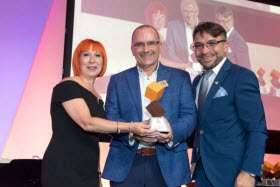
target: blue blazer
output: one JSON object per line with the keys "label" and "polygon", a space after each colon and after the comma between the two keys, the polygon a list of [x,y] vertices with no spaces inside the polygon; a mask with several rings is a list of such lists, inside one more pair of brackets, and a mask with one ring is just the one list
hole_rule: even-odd
{"label": "blue blazer", "polygon": [[[195,140],[192,158],[192,162],[196,162],[200,154],[205,172],[208,178],[215,187],[234,186],[236,178],[240,171],[247,171],[262,177],[262,169],[261,165],[263,161],[265,149],[265,143],[267,136],[266,122],[257,79],[255,75],[252,71],[231,63],[229,60],[226,60],[216,77],[205,100],[201,117],[199,117],[199,122]],[[194,81],[194,91],[196,96],[196,88],[201,76],[198,76]]]}
{"label": "blue blazer", "polygon": [[[191,181],[187,149],[188,149],[185,139],[192,133],[196,126],[197,114],[192,92],[189,74],[184,71],[164,66],[160,62],[158,69],[157,81],[166,80],[169,86],[164,89],[163,96],[158,102],[166,111],[165,116],[171,125],[173,132],[173,144],[171,147],[166,144],[156,144],[157,157],[164,180],[168,186],[180,186]],[[112,76],[109,82],[105,107],[108,120],[127,122],[138,122],[142,121],[142,110],[139,77],[137,67],[132,68]],[[103,172],[102,177],[115,182],[122,182],[127,177],[132,166],[133,162],[138,147],[138,143],[136,140],[133,145],[129,145],[129,136],[126,132],[122,134],[114,134],[110,145],[110,149]]]}

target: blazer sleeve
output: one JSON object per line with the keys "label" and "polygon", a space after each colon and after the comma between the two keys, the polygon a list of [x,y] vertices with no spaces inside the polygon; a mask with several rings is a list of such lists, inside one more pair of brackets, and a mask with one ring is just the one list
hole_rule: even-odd
{"label": "blazer sleeve", "polygon": [[265,145],[267,137],[267,130],[265,117],[263,105],[261,99],[258,83],[258,81],[255,75],[252,71],[246,70],[240,74],[236,87],[235,92],[236,98],[235,102],[240,120],[247,134],[246,150],[244,156],[242,165],[241,170],[253,173],[261,177],[261,164],[263,164],[264,155],[265,151]]}
{"label": "blazer sleeve", "polygon": [[170,147],[167,143],[166,146],[169,150],[179,145],[180,143],[185,142],[186,138],[190,136],[194,130],[196,126],[197,122],[197,113],[195,104],[193,96],[190,78],[188,73],[184,72],[186,76],[185,76],[184,80],[181,85],[180,89],[179,100],[179,112],[178,116],[175,120],[169,121],[173,132],[173,145],[171,146]]}
{"label": "blazer sleeve", "polygon": [[[106,99],[105,110],[107,117],[108,120],[111,120],[121,122],[129,122],[131,121],[127,121],[121,118],[121,115],[119,103],[118,94],[116,86],[116,82],[115,76],[111,76],[108,86]],[[123,144],[124,144],[129,147],[133,147],[136,145],[136,141],[133,142],[133,144],[129,143],[129,135],[130,134],[126,133],[117,134],[115,133],[110,134],[117,140],[123,142]]]}

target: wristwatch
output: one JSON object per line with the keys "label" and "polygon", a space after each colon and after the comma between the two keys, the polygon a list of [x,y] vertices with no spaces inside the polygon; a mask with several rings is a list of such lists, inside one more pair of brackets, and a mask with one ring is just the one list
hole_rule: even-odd
{"label": "wristwatch", "polygon": [[250,172],[245,171],[241,171],[244,172],[248,173],[251,177],[256,178],[256,175]]}
{"label": "wristwatch", "polygon": [[249,175],[254,178],[256,177],[256,175],[252,173],[248,172]]}

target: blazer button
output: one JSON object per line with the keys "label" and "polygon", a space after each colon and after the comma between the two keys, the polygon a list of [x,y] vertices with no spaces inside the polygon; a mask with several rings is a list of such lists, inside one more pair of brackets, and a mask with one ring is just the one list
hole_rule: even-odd
{"label": "blazer button", "polygon": [[196,152],[199,152],[199,148],[196,148]]}
{"label": "blazer button", "polygon": [[200,130],[200,134],[204,134],[204,131],[202,130]]}
{"label": "blazer button", "polygon": [[262,170],[261,172],[260,170],[260,174],[263,174]]}

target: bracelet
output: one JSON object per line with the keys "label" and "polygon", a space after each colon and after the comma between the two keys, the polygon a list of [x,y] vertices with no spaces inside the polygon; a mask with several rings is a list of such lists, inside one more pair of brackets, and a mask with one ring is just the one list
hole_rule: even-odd
{"label": "bracelet", "polygon": [[132,136],[133,136],[132,130],[132,126],[133,122],[131,121],[129,129],[129,135]]}
{"label": "bracelet", "polygon": [[116,133],[119,134],[120,134],[120,129],[118,127],[118,120],[117,122],[117,129]]}
{"label": "bracelet", "polygon": [[256,175],[250,172],[245,171],[241,170],[241,172],[244,172],[249,174],[251,176],[249,177],[256,178]]}

